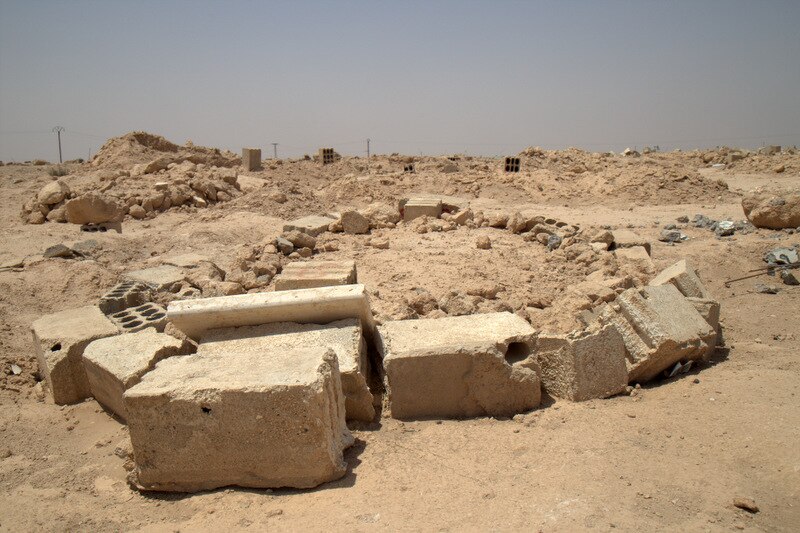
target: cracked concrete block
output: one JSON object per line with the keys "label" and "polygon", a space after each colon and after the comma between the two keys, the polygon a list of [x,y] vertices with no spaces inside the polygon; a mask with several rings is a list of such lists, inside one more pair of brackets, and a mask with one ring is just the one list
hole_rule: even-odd
{"label": "cracked concrete block", "polygon": [[313,288],[327,286],[349,285],[357,283],[357,273],[355,261],[321,261],[295,262],[287,264],[275,279],[275,291]]}
{"label": "cracked concrete block", "polygon": [[128,308],[138,306],[151,301],[152,295],[149,287],[143,283],[131,280],[117,284],[102,296],[98,304],[99,308],[104,314],[109,315],[120,312]]}
{"label": "cracked concrete block", "polygon": [[658,286],[649,286],[642,289],[629,289],[619,295],[615,303],[606,307],[602,312],[600,318],[601,323],[613,323],[622,334],[626,347],[629,382],[646,381],[680,361],[705,360],[713,351],[716,340],[716,332],[673,284]]}
{"label": "cracked concrete block", "polygon": [[123,275],[128,279],[141,282],[151,287],[156,290],[167,290],[175,284],[182,282],[185,278],[185,274],[182,269],[171,265],[163,265],[161,266],[128,272]]}
{"label": "cracked concrete block", "polygon": [[330,224],[337,221],[333,217],[310,215],[286,223],[283,227],[283,233],[287,233],[295,230],[315,237],[327,231]]}
{"label": "cracked concrete block", "polygon": [[167,310],[168,319],[188,336],[196,340],[206,331],[213,329],[258,325],[279,322],[289,322],[323,324],[347,318],[359,318],[368,341],[374,335],[375,325],[365,285],[350,285],[260,293],[247,294],[201,299],[174,301],[169,304]]}
{"label": "cracked concrete block", "polygon": [[649,285],[654,286],[662,285],[669,283],[674,284],[682,294],[687,297],[706,299],[710,299],[710,294],[705,287],[693,268],[692,268],[685,258],[661,271],[657,276],[650,281]]}
{"label": "cracked concrete block", "polygon": [[624,391],[628,382],[625,345],[622,336],[614,325],[609,324],[604,326],[593,327],[575,334],[561,335],[540,334],[537,339],[536,354],[541,370],[542,387],[552,396],[577,401],[609,397]]}
{"label": "cracked concrete block", "polygon": [[118,313],[112,314],[109,318],[124,332],[131,333],[144,330],[148,328],[153,328],[160,332],[164,331],[167,321],[165,308],[156,303],[148,302],[143,305],[126,309]]}
{"label": "cracked concrete block", "polygon": [[53,396],[54,402],[59,405],[76,403],[90,396],[91,392],[82,360],[82,356],[87,345],[94,340],[119,334],[119,330],[96,306],[87,306],[75,309],[70,309],[42,317],[31,324],[40,372],[45,378]]}
{"label": "cracked concrete block", "polygon": [[403,219],[407,222],[419,217],[426,216],[433,218],[439,218],[442,213],[442,201],[436,198],[420,197],[412,197],[406,201],[403,207]]}
{"label": "cracked concrete block", "polygon": [[378,328],[378,348],[383,360],[388,406],[392,417],[401,419],[474,417],[479,416],[508,416],[529,410],[540,404],[541,386],[537,371],[522,364],[536,365],[532,352],[535,333],[529,324],[517,315],[504,312],[433,319],[407,320],[388,322]]}
{"label": "cracked concrete block", "polygon": [[333,350],[322,348],[298,349],[280,352],[264,352],[243,347],[235,353],[192,355],[164,359],[124,394],[135,464],[133,475],[136,484],[143,490],[191,492],[232,485],[260,488],[310,488],[341,477],[347,472],[342,451],[354,441],[345,424],[345,410],[337,359]]}
{"label": "cracked concrete block", "polygon": [[123,403],[123,395],[126,390],[139,382],[144,374],[153,369],[158,361],[171,356],[189,353],[191,348],[189,343],[158,332],[151,327],[143,331],[95,340],[88,345],[83,354],[83,362],[92,395],[99,403],[124,420],[127,418]]}
{"label": "cracked concrete block", "polygon": [[612,231],[613,241],[610,249],[614,250],[624,248],[628,248],[640,246],[644,248],[649,256],[651,252],[651,245],[649,241],[628,229],[618,229]]}
{"label": "cracked concrete block", "polygon": [[284,353],[296,348],[323,347],[333,349],[338,359],[343,392],[345,396],[346,416],[348,420],[372,421],[375,415],[372,396],[367,383],[369,368],[366,345],[362,333],[361,325],[358,319],[351,318],[335,321],[325,325],[283,322],[254,326],[211,330],[202,335],[198,349],[198,355],[236,353],[242,350]]}

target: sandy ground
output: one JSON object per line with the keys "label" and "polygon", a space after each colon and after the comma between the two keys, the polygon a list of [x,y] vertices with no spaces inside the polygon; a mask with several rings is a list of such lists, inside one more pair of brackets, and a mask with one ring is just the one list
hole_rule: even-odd
{"label": "sandy ground", "polygon": [[[707,230],[685,227],[689,241],[673,246],[655,241],[661,227],[682,215],[743,219],[737,192],[758,185],[800,185],[798,175],[748,174],[708,171],[728,183],[732,192],[678,204],[661,201],[621,204],[618,198],[577,206],[561,198],[552,201],[483,193],[472,204],[480,209],[529,210],[580,225],[634,226],[639,233],[653,240],[653,259],[660,268],[686,256],[694,262],[712,293],[721,301],[726,350],[719,350],[710,364],[678,378],[649,384],[634,395],[579,403],[545,399],[541,408],[507,421],[485,418],[460,421],[400,422],[384,417],[369,426],[355,426],[356,445],[345,453],[351,469],[345,478],[310,491],[222,489],[191,495],[140,493],[129,488],[116,446],[127,438],[126,428],[91,400],[72,406],[55,406],[40,390],[29,326],[41,314],[95,302],[123,271],[148,264],[166,254],[193,251],[209,255],[226,268],[236,247],[257,244],[278,234],[286,214],[269,212],[244,196],[231,205],[195,213],[169,212],[147,221],[126,221],[123,233],[83,234],[70,224],[26,225],[19,218],[20,206],[49,178],[31,167],[1,167],[0,172],[0,262],[31,255],[24,271],[0,271],[0,530],[140,531],[259,530],[433,530],[437,531],[514,530],[800,531],[800,327],[800,290],[765,277],[724,287],[723,282],[762,265],[761,254],[776,246],[800,243],[800,235],[764,230],[720,240]],[[392,246],[386,251],[366,246],[366,237],[337,237],[341,249],[321,257],[353,257],[379,311],[390,315],[396,299],[421,286],[438,295],[451,288],[487,279],[503,286],[503,302],[523,297],[528,286],[556,291],[558,283],[582,275],[563,264],[563,279],[548,274],[542,249],[504,231],[484,229],[420,235],[407,228],[384,231]],[[94,260],[35,259],[48,245],[96,239],[100,246]],[[474,240],[482,232],[492,236],[495,245],[489,254],[476,255]],[[732,499],[740,496],[754,499],[761,511],[753,515],[732,506]],[[772,283],[783,289],[776,295],[754,293],[755,283]],[[20,376],[10,375],[12,362],[24,369]],[[327,197],[329,210],[341,207]]]}

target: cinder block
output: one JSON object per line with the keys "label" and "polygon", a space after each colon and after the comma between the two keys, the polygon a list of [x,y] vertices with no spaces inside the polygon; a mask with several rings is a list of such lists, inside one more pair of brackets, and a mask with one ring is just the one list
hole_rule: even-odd
{"label": "cinder block", "polygon": [[345,409],[337,360],[333,349],[313,348],[278,353],[242,350],[234,354],[189,355],[164,359],[136,385],[125,391],[124,402],[135,461],[134,479],[142,490],[190,492],[232,485],[261,488],[309,488],[341,477],[347,472],[342,451],[354,441],[345,424]]}
{"label": "cinder block", "polygon": [[435,418],[455,418],[479,416],[507,416],[529,410],[540,404],[541,387],[532,352],[535,333],[529,324],[517,315],[506,312],[431,319],[392,321],[379,327],[378,348],[383,359],[389,411],[392,417],[402,419]]}
{"label": "cinder block", "polygon": [[96,306],[88,306],[75,309],[70,309],[42,317],[32,324],[32,329],[39,367],[52,393],[54,402],[61,405],[79,402],[91,395],[90,388],[82,360],[83,351],[91,341],[118,334],[119,330]]}
{"label": "cinder block", "polygon": [[128,308],[138,306],[151,301],[152,295],[149,287],[143,283],[130,280],[118,284],[105,294],[101,298],[98,305],[101,311],[107,315],[109,315],[120,312]]}
{"label": "cinder block", "polygon": [[171,265],[161,265],[161,266],[128,272],[124,274],[125,278],[143,283],[156,290],[167,290],[175,284],[182,282],[185,278],[185,274],[182,269]]}
{"label": "cinder block", "polygon": [[286,223],[283,227],[283,232],[288,233],[295,230],[315,237],[327,231],[330,224],[336,221],[333,217],[310,215]]}
{"label": "cinder block", "polygon": [[601,327],[593,327],[576,334],[564,335],[540,334],[537,340],[536,353],[541,370],[542,385],[549,395],[574,401],[583,401],[595,398],[605,398],[624,391],[628,382],[625,347],[622,336],[614,325],[609,324]]}
{"label": "cinder block", "polygon": [[441,200],[429,198],[410,198],[405,204],[403,208],[403,219],[407,222],[422,216],[427,216],[433,218],[439,218],[442,213],[442,204]]}
{"label": "cinder block", "polygon": [[412,163],[408,163],[410,164],[405,164],[404,167],[403,172],[406,173],[415,173],[415,165]]}
{"label": "cinder block", "polygon": [[123,402],[123,395],[126,390],[139,382],[144,374],[153,369],[158,361],[170,356],[190,353],[190,344],[149,328],[141,332],[121,335],[92,341],[86,348],[83,354],[83,361],[92,396],[105,407],[124,420],[127,418]]}
{"label": "cinder block", "polygon": [[622,335],[626,346],[629,382],[649,380],[679,361],[704,360],[713,352],[717,334],[690,302],[671,284],[642,289],[629,289],[619,295],[615,303],[606,307],[600,315],[600,322],[614,324]]}
{"label": "cinder block", "polygon": [[261,150],[253,148],[242,148],[242,165],[246,171],[257,171],[262,169],[261,160]]}
{"label": "cinder block", "polygon": [[346,319],[333,322],[325,325],[292,323],[282,322],[264,325],[212,330],[205,333],[201,338],[198,350],[198,355],[217,354],[234,354],[242,351],[253,352],[269,352],[284,353],[295,348],[325,347],[334,350],[338,360],[346,406],[346,416],[348,420],[372,421],[375,415],[372,395],[367,384],[369,365],[365,342],[363,338],[361,325],[357,319]]}
{"label": "cinder block", "polygon": [[193,339],[198,339],[205,332],[211,329],[258,325],[279,322],[289,322],[323,324],[347,318],[358,318],[361,322],[365,336],[369,339],[374,335],[375,325],[365,285],[351,285],[249,294],[190,300],[174,301],[168,305],[167,316],[174,326]]}
{"label": "cinder block", "polygon": [[159,332],[163,332],[167,322],[166,311],[161,305],[150,302],[143,305],[126,309],[118,313],[110,315],[111,320],[124,332],[131,333],[144,330],[148,328],[154,328]]}
{"label": "cinder block", "polygon": [[312,261],[308,262],[295,262],[287,264],[275,279],[275,291],[313,288],[327,286],[350,285],[357,283],[357,274],[355,261]]}
{"label": "cinder block", "polygon": [[333,148],[320,148],[318,153],[319,157],[319,161],[324,165],[330,164],[335,161],[335,153]]}
{"label": "cinder block", "polygon": [[660,272],[657,276],[650,281],[649,285],[654,286],[663,285],[669,283],[674,284],[682,294],[687,297],[706,299],[710,299],[710,294],[705,287],[693,268],[683,259]]}
{"label": "cinder block", "polygon": [[520,171],[520,157],[505,157],[504,162],[504,172],[509,173],[516,173]]}
{"label": "cinder block", "polygon": [[613,250],[623,248],[629,248],[639,246],[643,247],[649,256],[651,253],[651,246],[650,242],[629,229],[619,229],[612,231],[613,241],[611,248]]}

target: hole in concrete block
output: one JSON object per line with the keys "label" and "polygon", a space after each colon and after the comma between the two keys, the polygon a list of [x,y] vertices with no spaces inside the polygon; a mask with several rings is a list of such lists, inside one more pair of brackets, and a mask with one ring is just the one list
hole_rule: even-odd
{"label": "hole in concrete block", "polygon": [[60,343],[56,343],[56,344],[52,346],[50,350],[53,352],[55,352],[61,350],[62,346]]}
{"label": "hole in concrete block", "polygon": [[158,320],[163,318],[166,316],[162,313],[158,313],[149,317],[150,320]]}
{"label": "hole in concrete block", "polygon": [[148,317],[152,315],[157,312],[157,309],[153,308],[145,308],[144,310],[140,310],[140,314],[145,317]]}
{"label": "hole in concrete block", "polygon": [[511,342],[508,347],[505,354],[505,358],[508,363],[513,365],[515,363],[523,361],[528,358],[532,351],[530,346],[526,343],[522,342]]}
{"label": "hole in concrete block", "polygon": [[136,320],[136,317],[132,315],[128,316],[125,316],[121,317],[121,321],[124,325],[125,324],[134,320]]}
{"label": "hole in concrete block", "polygon": [[124,322],[123,327],[128,328],[133,328],[141,325],[143,323],[142,322],[138,320],[133,320],[135,321],[125,323]]}

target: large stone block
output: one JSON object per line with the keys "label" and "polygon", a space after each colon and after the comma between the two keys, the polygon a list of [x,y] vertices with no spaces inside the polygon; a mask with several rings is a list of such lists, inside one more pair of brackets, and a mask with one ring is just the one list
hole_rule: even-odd
{"label": "large stone block", "polygon": [[633,246],[629,247],[616,249],[614,253],[618,260],[621,270],[637,277],[645,277],[645,279],[655,272],[655,266],[647,250],[641,246]]}
{"label": "large stone block", "polygon": [[689,297],[705,299],[709,299],[710,295],[693,268],[688,264],[686,259],[683,259],[661,271],[658,275],[650,281],[649,285],[654,286],[663,285],[669,283],[673,284],[684,296]]}
{"label": "large stone block", "polygon": [[165,334],[158,333],[153,327],[140,332],[115,336],[94,341],[87,346],[83,354],[83,360],[92,396],[105,407],[124,420],[127,418],[123,402],[123,395],[126,390],[139,382],[144,374],[153,369],[157,362],[167,357],[190,353],[190,344]]}
{"label": "large stone block", "polygon": [[421,197],[412,197],[403,205],[403,219],[407,222],[419,217],[426,216],[433,218],[439,218],[443,212],[442,203],[440,199]]}
{"label": "large stone block", "polygon": [[383,359],[389,409],[392,417],[403,419],[430,418],[454,418],[491,415],[506,416],[529,410],[539,405],[541,394],[541,386],[537,371],[522,365],[536,363],[532,354],[535,332],[527,322],[512,313],[494,313],[432,319],[410,320],[388,322],[379,327],[378,348]]}
{"label": "large stone block", "polygon": [[626,346],[629,382],[649,380],[679,361],[702,360],[710,356],[716,343],[716,332],[673,284],[650,286],[643,289],[628,289],[619,296],[615,303],[606,307],[600,315],[600,322],[614,324],[622,335]]}
{"label": "large stone block", "polygon": [[124,394],[135,464],[134,477],[139,487],[145,490],[189,492],[231,485],[262,488],[292,487],[308,488],[342,477],[347,470],[342,451],[354,441],[345,424],[345,408],[336,356],[332,349],[314,348],[283,352],[243,351],[233,354],[190,355],[165,359]]}
{"label": "large stone block", "polygon": [[357,283],[357,273],[355,261],[346,261],[323,261],[295,262],[285,265],[281,273],[275,279],[275,291],[313,288],[327,286],[351,285]]}
{"label": "large stone block", "polygon": [[337,221],[336,219],[328,216],[321,216],[311,215],[287,222],[283,227],[283,232],[286,233],[297,230],[315,237],[327,231],[330,224]]}
{"label": "large stone block", "polygon": [[629,229],[618,229],[613,231],[612,230],[613,241],[611,249],[629,248],[639,246],[643,247],[649,255],[651,252],[651,245],[649,241]]}
{"label": "large stone block", "polygon": [[261,161],[261,150],[253,148],[242,148],[242,165],[246,171],[257,171],[262,169]]}
{"label": "large stone block", "polygon": [[96,306],[87,306],[76,309],[70,309],[42,317],[33,323],[32,329],[39,367],[52,393],[55,404],[68,404],[75,403],[92,395],[83,364],[82,356],[87,345],[94,340],[115,335],[120,331]]}
{"label": "large stone block", "polygon": [[202,334],[211,329],[258,325],[279,322],[289,322],[323,324],[347,318],[358,318],[361,322],[366,338],[371,339],[374,332],[375,324],[366,290],[363,284],[247,294],[201,299],[174,301],[169,304],[167,309],[168,319],[180,330],[193,339],[199,339]]}
{"label": "large stone block", "polygon": [[367,383],[369,368],[366,346],[359,320],[352,318],[337,321],[324,325],[280,322],[271,324],[212,330],[205,333],[201,338],[198,350],[198,355],[215,354],[234,354],[242,351],[267,353],[271,352],[282,353],[290,352],[294,348],[325,347],[335,351],[339,365],[342,387],[345,396],[346,414],[348,420],[372,421],[375,415],[372,396]]}
{"label": "large stone block", "polygon": [[609,324],[602,327],[592,327],[577,334],[561,335],[540,334],[537,339],[536,354],[541,370],[541,378],[543,387],[550,395],[575,401],[583,401],[595,398],[605,398],[623,392],[628,382],[625,347],[622,336],[614,325]]}

